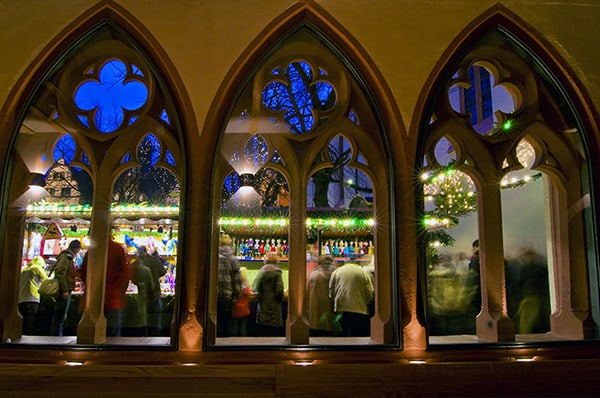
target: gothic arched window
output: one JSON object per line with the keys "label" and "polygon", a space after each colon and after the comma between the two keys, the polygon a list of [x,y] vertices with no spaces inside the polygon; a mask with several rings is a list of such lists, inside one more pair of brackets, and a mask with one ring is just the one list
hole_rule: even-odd
{"label": "gothic arched window", "polygon": [[[143,53],[131,45],[132,39],[120,30],[107,23],[88,33],[68,49],[50,68],[29,96],[15,140],[10,178],[9,227],[20,236],[18,245],[5,249],[5,257],[28,271],[30,263],[41,263],[46,272],[66,282],[61,284],[62,294],[54,301],[42,296],[35,320],[27,316],[27,297],[22,297],[19,306],[24,322],[22,332],[13,342],[28,344],[66,344],[171,345],[172,328],[177,306],[175,298],[177,268],[180,194],[183,181],[182,139],[179,124],[169,89]],[[53,269],[63,251],[71,246],[74,241],[83,247],[73,256],[74,270],[67,275]],[[14,272],[14,288],[28,284],[29,272]],[[17,312],[8,322],[20,323]],[[152,340],[138,339],[152,335]]]}
{"label": "gothic arched window", "polygon": [[595,269],[597,261],[593,235],[594,220],[590,202],[589,155],[586,151],[584,127],[576,109],[551,71],[529,48],[503,27],[479,37],[441,79],[443,83],[430,107],[431,113],[425,117],[421,133],[421,192],[423,200],[423,267],[426,278],[426,317],[430,344],[489,342],[540,342],[594,338],[592,331],[584,326],[594,313],[588,298],[598,287],[587,278],[589,269]]}
{"label": "gothic arched window", "polygon": [[[221,246],[215,240],[210,272],[209,315],[207,322],[208,343],[215,346],[234,345],[337,345],[394,344],[392,307],[394,307],[391,255],[389,248],[390,222],[380,214],[389,214],[390,194],[387,150],[374,106],[365,88],[328,43],[321,40],[308,25],[289,36],[261,61],[231,106],[228,121],[223,128],[217,153],[213,183],[214,201],[214,236],[220,236]],[[248,309],[242,319],[237,315],[238,293],[227,288],[229,275],[223,265],[216,265],[227,251],[239,262],[243,287],[248,287]],[[345,271],[358,273],[361,282],[354,286],[345,286],[359,301],[350,309],[333,282],[342,279]],[[319,262],[330,256],[327,265]]]}

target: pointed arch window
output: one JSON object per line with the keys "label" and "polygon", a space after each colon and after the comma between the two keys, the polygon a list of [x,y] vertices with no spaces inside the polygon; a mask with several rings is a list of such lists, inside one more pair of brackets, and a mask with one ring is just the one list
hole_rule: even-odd
{"label": "pointed arch window", "polygon": [[596,223],[591,209],[589,165],[585,142],[586,136],[579,114],[551,71],[528,47],[505,28],[499,28],[480,36],[445,76],[444,83],[432,103],[421,133],[420,195],[423,200],[423,262],[427,327],[430,344],[505,342],[544,342],[598,338],[585,324],[597,318],[597,285],[593,276],[597,265],[597,249],[593,238]]}
{"label": "pointed arch window", "polygon": [[[387,243],[377,248],[378,241],[388,241],[391,233],[389,220],[377,218],[377,214],[389,214],[389,171],[385,160],[387,151],[373,103],[369,102],[366,89],[327,42],[320,40],[311,27],[305,26],[280,43],[275,50],[261,61],[231,106],[229,121],[223,128],[217,153],[212,192],[218,205],[214,210],[214,253],[211,257],[209,304],[206,339],[210,347],[261,345],[273,346],[395,344],[393,312],[391,254]],[[225,248],[217,242],[224,235],[242,269],[242,285],[249,288],[249,315],[240,320],[230,308],[238,299],[222,293],[223,273],[218,264]],[[329,284],[331,270],[351,269],[353,262],[362,276],[362,286],[350,289],[365,302],[353,309],[343,308]],[[322,273],[318,292],[312,288],[313,272]],[[332,257],[329,270],[317,263],[326,255]],[[319,294],[323,305],[317,306],[312,298]],[[277,267],[269,264],[271,257],[277,257]]]}
{"label": "pointed arch window", "polygon": [[[180,126],[169,89],[144,54],[132,45],[132,39],[108,22],[85,35],[63,54],[29,95],[19,129],[16,133],[9,184],[10,198],[7,208],[10,217],[6,227],[19,232],[19,243],[13,247],[4,246],[5,257],[24,267],[41,259],[47,274],[58,256],[73,241],[81,242],[82,250],[74,258],[73,280],[66,284],[69,293],[54,303],[42,296],[35,319],[27,317],[26,307],[19,303],[20,314],[15,310],[3,323],[14,328],[13,343],[29,344],[76,345],[81,344],[174,346],[171,336],[178,305],[175,299],[177,270],[180,192],[183,182]],[[42,176],[37,189],[43,194],[35,196],[27,186],[33,174]],[[15,292],[23,278],[15,267],[12,271]],[[56,324],[58,310],[59,304],[65,308],[65,318],[61,325]],[[123,254],[117,265],[110,258],[114,250]],[[108,248],[116,241],[116,249]]]}

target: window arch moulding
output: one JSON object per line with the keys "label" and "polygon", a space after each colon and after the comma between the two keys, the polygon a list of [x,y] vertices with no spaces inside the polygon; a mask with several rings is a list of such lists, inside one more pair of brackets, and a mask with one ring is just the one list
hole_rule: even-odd
{"label": "window arch moulding", "polygon": [[593,184],[593,166],[589,162],[594,148],[588,144],[586,128],[594,121],[583,122],[586,111],[580,112],[573,104],[581,99],[568,96],[577,90],[560,84],[573,80],[554,74],[564,68],[548,66],[538,54],[551,58],[538,45],[535,52],[524,41],[538,43],[524,33],[518,24],[504,15],[509,11],[494,9],[463,42],[440,70],[421,123],[418,163],[420,178],[416,196],[421,198],[422,274],[426,288],[424,300],[430,345],[486,343],[546,343],[597,338],[598,302],[588,297],[598,297],[597,250],[594,241],[596,225],[592,198],[598,190]]}

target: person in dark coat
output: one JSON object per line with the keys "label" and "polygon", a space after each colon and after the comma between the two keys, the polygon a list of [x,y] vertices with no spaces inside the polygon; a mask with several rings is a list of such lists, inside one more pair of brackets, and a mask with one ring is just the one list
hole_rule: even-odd
{"label": "person in dark coat", "polygon": [[254,281],[253,289],[258,298],[257,315],[256,323],[259,329],[259,335],[264,336],[277,336],[282,335],[283,331],[282,304],[284,297],[284,289],[282,271],[279,267],[279,258],[276,254],[272,253],[265,257],[264,264],[259,271]]}
{"label": "person in dark coat", "polygon": [[75,286],[75,274],[74,261],[82,246],[80,240],[72,240],[69,244],[68,248],[63,251],[58,255],[54,269],[55,279],[59,280],[60,293],[56,300],[54,310],[54,315],[51,324],[51,335],[56,336],[62,336],[64,326],[67,316],[71,299],[71,293]]}
{"label": "person in dark coat", "polygon": [[217,292],[218,296],[217,307],[217,337],[229,337],[231,333],[232,307],[234,301],[237,301],[240,295],[241,287],[241,279],[239,262],[232,247],[232,239],[227,235],[221,235],[220,240],[218,271],[218,281]]}
{"label": "person in dark coat", "polygon": [[150,270],[151,272],[152,283],[148,291],[147,304],[147,308],[148,334],[151,336],[160,336],[162,328],[162,316],[163,306],[160,285],[160,279],[166,274],[166,270],[160,258],[154,254],[148,254],[146,246],[140,246],[138,249],[138,261]]}

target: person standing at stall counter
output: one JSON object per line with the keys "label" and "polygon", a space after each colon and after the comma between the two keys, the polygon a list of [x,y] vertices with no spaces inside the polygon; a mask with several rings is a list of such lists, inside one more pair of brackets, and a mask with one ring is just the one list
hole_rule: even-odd
{"label": "person standing at stall counter", "polygon": [[220,239],[218,270],[218,287],[217,292],[218,296],[217,307],[217,337],[229,337],[231,333],[232,309],[233,303],[239,299],[242,284],[241,279],[239,262],[232,248],[232,240],[230,236],[223,234]]}
{"label": "person standing at stall counter", "polygon": [[333,303],[329,296],[328,291],[329,282],[332,272],[335,270],[334,259],[331,255],[321,255],[318,260],[318,265],[311,273],[307,281],[307,292],[306,296],[310,329],[311,336],[334,336],[334,320]]}
{"label": "person standing at stall counter", "polygon": [[148,332],[150,336],[159,336],[161,332],[162,326],[161,318],[163,307],[161,295],[160,280],[166,273],[166,270],[160,258],[156,255],[156,251],[152,254],[148,253],[146,246],[140,246],[138,249],[138,261],[150,270],[152,275],[152,284],[148,292],[147,312],[148,322]]}
{"label": "person standing at stall counter", "polygon": [[334,310],[337,314],[341,314],[341,335],[346,337],[357,336],[368,336],[370,333],[370,321],[368,305],[373,300],[374,294],[374,287],[372,278],[369,272],[358,265],[353,263],[346,263],[332,272],[329,284],[329,295],[334,303]]}
{"label": "person standing at stall counter", "polygon": [[259,271],[254,281],[253,289],[258,298],[257,315],[256,321],[259,331],[259,336],[278,336],[283,335],[283,331],[282,304],[284,296],[284,286],[283,282],[282,271],[279,267],[279,258],[276,254],[272,253],[265,257],[264,264]]}
{"label": "person standing at stall counter", "polygon": [[57,261],[54,267],[54,278],[59,281],[60,293],[56,299],[53,318],[51,324],[51,335],[56,336],[62,336],[64,326],[67,316],[71,299],[71,293],[75,286],[75,273],[74,262],[77,255],[80,251],[82,246],[80,240],[72,240],[69,244],[67,249],[63,250],[57,257]]}
{"label": "person standing at stall counter", "polygon": [[19,298],[19,311],[23,318],[22,333],[26,335],[34,335],[37,331],[36,327],[37,315],[39,311],[40,303],[40,296],[38,289],[42,281],[49,278],[44,269],[45,265],[44,259],[40,256],[36,256],[26,265],[22,268],[20,277]]}

